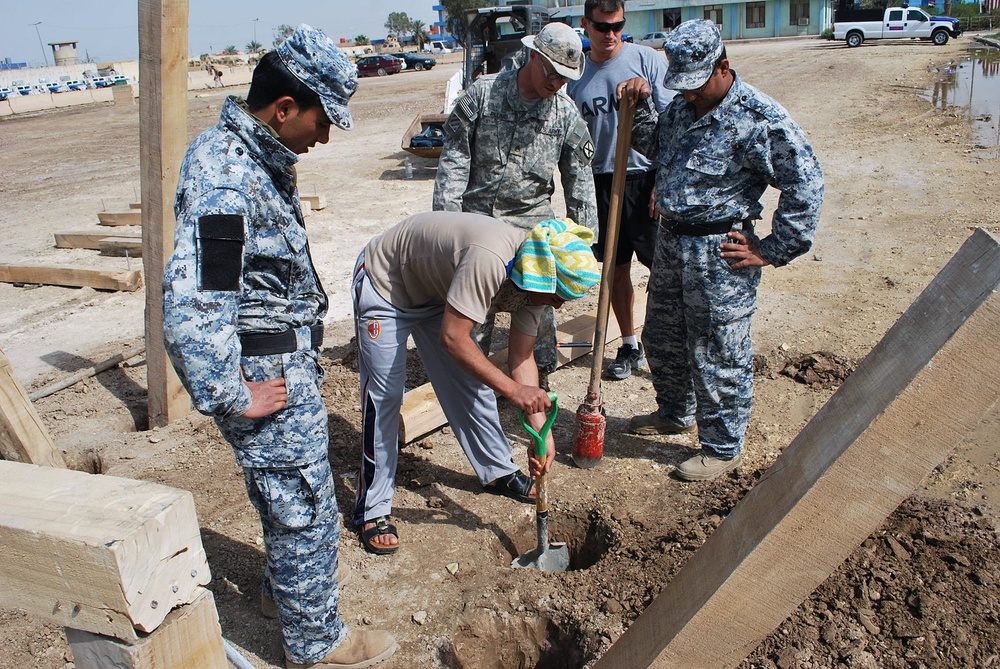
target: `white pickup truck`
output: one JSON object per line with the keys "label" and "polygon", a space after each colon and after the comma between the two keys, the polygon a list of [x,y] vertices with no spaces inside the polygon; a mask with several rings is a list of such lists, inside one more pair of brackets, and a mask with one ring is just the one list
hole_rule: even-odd
{"label": "white pickup truck", "polygon": [[845,40],[849,47],[857,47],[866,40],[875,39],[900,39],[904,38],[930,40],[936,45],[945,45],[951,37],[958,37],[963,33],[958,19],[944,16],[932,16],[917,7],[890,7],[883,10],[840,10],[836,12],[833,28],[833,36],[835,40]]}

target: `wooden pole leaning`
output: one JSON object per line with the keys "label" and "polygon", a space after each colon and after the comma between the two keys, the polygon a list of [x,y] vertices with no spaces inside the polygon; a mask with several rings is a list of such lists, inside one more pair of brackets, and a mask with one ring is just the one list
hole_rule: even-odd
{"label": "wooden pole leaning", "polygon": [[993,353],[1000,326],[1000,240],[978,229],[730,514],[626,632],[594,665],[595,669],[735,667],[852,553],[986,415],[1000,400],[1000,359]]}

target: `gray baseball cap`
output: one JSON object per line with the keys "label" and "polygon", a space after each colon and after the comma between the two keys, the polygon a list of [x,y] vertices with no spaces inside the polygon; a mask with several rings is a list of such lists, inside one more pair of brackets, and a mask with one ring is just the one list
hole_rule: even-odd
{"label": "gray baseball cap", "polygon": [[276,50],[281,61],[293,75],[320,97],[324,110],[332,123],[344,130],[354,129],[348,102],[358,88],[357,68],[343,52],[321,31],[306,24],[301,24]]}
{"label": "gray baseball cap", "polygon": [[544,25],[537,35],[527,35],[520,40],[528,48],[541,54],[551,63],[557,73],[571,80],[579,80],[583,75],[585,64],[581,40],[578,34],[569,26],[560,22],[554,22]]}
{"label": "gray baseball cap", "polygon": [[713,73],[715,63],[723,51],[721,35],[715,23],[711,20],[697,19],[684,22],[669,34],[663,46],[668,62],[668,70],[664,83],[665,87],[678,91],[693,90],[705,85]]}

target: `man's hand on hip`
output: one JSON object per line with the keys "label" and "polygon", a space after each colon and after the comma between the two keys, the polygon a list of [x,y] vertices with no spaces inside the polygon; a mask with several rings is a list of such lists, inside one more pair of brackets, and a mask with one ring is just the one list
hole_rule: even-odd
{"label": "man's hand on hip", "polygon": [[244,383],[251,392],[252,398],[251,406],[241,415],[246,418],[261,418],[273,414],[287,406],[288,395],[284,378],[276,378],[258,382],[250,382],[243,379]]}

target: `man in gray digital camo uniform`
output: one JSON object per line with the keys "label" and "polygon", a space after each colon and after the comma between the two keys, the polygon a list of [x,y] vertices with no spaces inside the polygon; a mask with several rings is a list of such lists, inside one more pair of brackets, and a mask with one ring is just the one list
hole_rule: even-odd
{"label": "man in gray digital camo uniform", "polygon": [[338,612],[339,590],[337,573],[340,526],[332,473],[328,460],[328,417],[319,389],[323,377],[318,354],[328,301],[313,265],[296,186],[295,161],[317,143],[327,143],[331,124],[348,131],[354,126],[347,105],[357,86],[357,69],[323,33],[304,24],[256,66],[246,102],[231,96],[225,102],[218,125],[206,131],[191,145],[182,166],[175,208],[177,220],[175,247],[164,274],[164,326],[167,351],[198,411],[213,416],[244,472],[249,499],[260,515],[266,555],[261,604],[277,608],[288,669],[368,666],[390,656],[398,646],[389,633],[346,627]]}
{"label": "man in gray digital camo uniform", "polygon": [[[576,103],[595,143],[595,154],[592,162],[600,227],[599,241],[595,246],[596,255],[603,263],[607,226],[610,210],[618,129],[619,101],[615,94],[618,83],[633,77],[643,77],[652,87],[652,99],[657,112],[663,112],[675,93],[664,86],[667,64],[663,55],[652,48],[625,42],[622,38],[625,22],[625,0],[586,0],[581,23],[590,40],[591,48],[587,56],[583,77],[566,85],[567,92]],[[634,323],[634,290],[631,273],[633,255],[647,268],[651,266],[659,225],[650,205],[655,179],[655,168],[650,160],[633,150],[628,157],[626,181],[622,203],[610,303],[623,338],[615,359],[605,370],[606,379],[622,380],[646,365],[642,344],[637,341]]]}
{"label": "man in gray digital camo uniform", "polygon": [[[649,287],[649,299],[643,337],[656,391],[658,411],[631,419],[629,430],[639,434],[670,434],[697,430],[703,452],[678,466],[677,475],[684,480],[707,481],[739,466],[753,397],[751,323],[762,266],[784,266],[811,248],[823,201],[823,176],[816,157],[801,128],[776,101],[743,82],[729,64],[719,31],[711,20],[687,21],[670,34],[664,47],[669,63],[665,86],[682,92],[659,117],[646,105],[638,105],[632,146],[658,163],[656,195],[661,222]],[[769,185],[781,192],[768,235],[761,240],[754,233],[754,221],[762,217],[761,196]],[[620,83],[618,94],[646,100],[650,85],[640,78]]]}
{"label": "man in gray digital camo uniform", "polygon": [[[559,170],[569,219],[597,233],[597,214],[590,162],[594,152],[591,137],[572,100],[561,91],[567,80],[579,78],[583,71],[582,44],[577,33],[563,23],[549,23],[537,34],[521,38],[528,51],[528,62],[518,69],[478,78],[458,100],[445,125],[446,138],[437,173],[432,209],[485,214],[528,231],[545,219],[556,218],[551,206],[556,166]],[[546,308],[534,353],[540,371],[549,373],[557,367],[554,310]],[[493,318],[482,325],[481,344],[488,354]]]}

